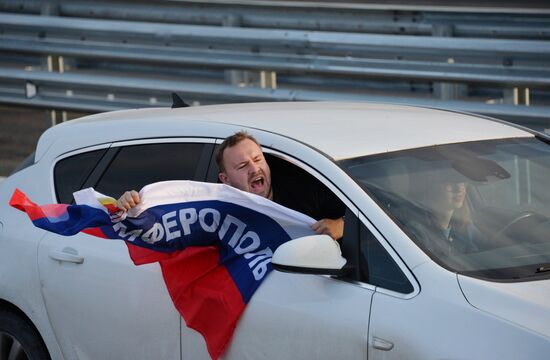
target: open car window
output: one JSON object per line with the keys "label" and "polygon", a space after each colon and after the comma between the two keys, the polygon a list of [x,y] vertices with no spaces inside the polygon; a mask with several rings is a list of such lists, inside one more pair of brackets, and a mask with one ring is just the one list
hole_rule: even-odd
{"label": "open car window", "polygon": [[[350,209],[347,209],[334,193],[313,176],[296,165],[270,154],[266,154],[266,159],[270,165],[275,191],[286,191],[290,197],[302,200],[302,203],[296,203],[297,210],[305,213],[316,219],[325,218],[339,218],[345,214],[344,235],[340,242],[342,253],[354,270],[347,273],[342,279],[358,281],[404,294],[412,292],[414,288],[397,264],[375,237]],[[314,206],[322,210],[321,214],[318,210],[312,210],[309,202],[321,201]],[[310,198],[304,197],[305,192],[314,195]]]}

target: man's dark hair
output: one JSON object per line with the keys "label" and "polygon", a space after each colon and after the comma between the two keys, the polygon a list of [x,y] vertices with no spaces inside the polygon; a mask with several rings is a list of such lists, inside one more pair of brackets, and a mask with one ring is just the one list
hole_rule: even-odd
{"label": "man's dark hair", "polygon": [[219,168],[220,173],[226,170],[223,163],[223,154],[226,148],[234,146],[243,140],[248,139],[260,146],[257,140],[251,135],[244,131],[240,131],[226,138],[220,145],[217,151],[216,158],[216,162]]}

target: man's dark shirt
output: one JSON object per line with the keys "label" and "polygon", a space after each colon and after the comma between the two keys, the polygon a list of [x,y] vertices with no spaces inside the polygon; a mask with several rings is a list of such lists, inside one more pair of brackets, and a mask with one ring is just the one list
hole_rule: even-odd
{"label": "man's dark shirt", "polygon": [[320,220],[325,218],[332,219],[336,219],[344,216],[346,208],[344,204],[328,189],[316,179],[302,169],[291,165],[277,158],[271,157],[269,161],[272,179],[273,199],[276,203],[308,215],[316,220]]}

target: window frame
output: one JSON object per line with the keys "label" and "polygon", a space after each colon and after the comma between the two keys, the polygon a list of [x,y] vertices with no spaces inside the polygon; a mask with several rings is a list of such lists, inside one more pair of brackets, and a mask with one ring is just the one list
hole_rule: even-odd
{"label": "window frame", "polygon": [[[52,198],[59,202],[56,192],[55,173],[55,168],[60,161],[70,157],[88,152],[107,148],[106,152],[100,160],[88,175],[81,189],[88,187],[94,187],[98,182],[109,166],[111,162],[122,148],[128,146],[135,146],[153,144],[186,143],[190,143],[210,145],[205,147],[199,160],[196,172],[193,180],[200,181],[205,181],[207,172],[213,159],[214,151],[215,138],[201,137],[182,137],[164,138],[154,138],[127,140],[110,143],[101,144],[79,149],[65,153],[55,158],[50,170]],[[202,179],[197,179],[200,173]]]}
{"label": "window frame", "polygon": [[[50,167],[50,172],[49,176],[51,181],[51,196],[55,202],[59,203],[59,199],[57,196],[55,176],[55,169],[58,163],[66,158],[89,152],[98,150],[107,149],[107,152],[103,156],[103,157],[90,173],[88,176],[89,179],[91,173],[93,173],[94,169],[99,166],[109,151],[111,143],[105,143],[101,144],[92,146],[78,149],[64,153],[56,157]],[[86,185],[87,178],[84,183]]]}
{"label": "window frame", "polygon": [[[359,226],[364,226],[372,235],[378,243],[382,246],[389,256],[391,258],[407,279],[411,285],[413,289],[410,293],[403,293],[378,286],[376,286],[378,292],[384,293],[384,294],[405,299],[409,299],[417,295],[420,289],[417,280],[401,258],[393,248],[386,240],[371,223],[363,213],[360,213],[359,218]],[[358,233],[361,233],[360,229]]]}
{"label": "window frame", "polygon": [[[387,241],[378,231],[375,227],[359,209],[334,182],[327,178],[319,171],[303,161],[286,152],[281,151],[273,147],[267,146],[260,144],[264,153],[275,156],[292,164],[302,169],[319,181],[337,196],[345,205],[347,209],[346,215],[350,212],[356,217],[358,227],[355,242],[359,250],[359,226],[365,226],[386,251],[411,284],[413,291],[407,294],[405,294],[354,279],[343,277],[335,277],[328,275],[317,275],[331,278],[335,280],[347,282],[353,285],[402,299],[409,299],[414,297],[420,292],[420,287],[416,279],[404,262]],[[207,181],[212,182],[217,182],[217,165],[215,162],[215,155],[219,145],[224,139],[218,139],[214,148],[211,162],[208,170]],[[335,162],[334,166],[339,166]]]}

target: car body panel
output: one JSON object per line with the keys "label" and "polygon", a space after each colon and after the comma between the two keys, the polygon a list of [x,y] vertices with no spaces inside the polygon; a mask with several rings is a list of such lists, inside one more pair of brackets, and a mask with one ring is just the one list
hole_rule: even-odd
{"label": "car body panel", "polygon": [[[46,234],[39,245],[38,260],[43,295],[49,317],[66,359],[103,359],[107,358],[126,359],[144,358],[175,359],[180,357],[179,344],[180,315],[175,308],[163,283],[162,275],[158,264],[135,266],[129,258],[126,245],[120,241],[102,240],[86,234],[78,234],[67,238],[56,234]],[[55,252],[80,256],[84,261],[80,264],[57,260]],[[106,331],[97,331],[107,325]],[[163,334],[156,338],[155,334]]]}
{"label": "car body panel", "polygon": [[[460,286],[466,298],[471,305],[482,311],[514,323],[521,327],[525,327],[545,337],[550,341],[550,322],[548,316],[550,312],[550,303],[549,299],[550,289],[550,280],[537,280],[513,283],[507,282],[492,282],[460,275],[458,277]],[[498,301],[494,300],[498,297]]]}
{"label": "car body panel", "polygon": [[[76,146],[87,146],[88,141],[95,143],[113,141],[123,133],[130,138],[151,138],[173,134],[177,136],[195,136],[193,122],[217,122],[217,126],[211,126],[213,137],[224,138],[229,133],[224,123],[276,133],[308,144],[336,160],[369,154],[374,154],[439,144],[489,139],[532,136],[528,132],[493,121],[481,121],[476,117],[452,112],[396,105],[329,103],[258,103],[171,109],[147,109],[120,111],[92,116],[62,124],[46,131],[39,142],[36,154],[38,160],[50,146],[61,152],[63,148],[72,149]],[[78,136],[84,133],[89,134],[84,138]],[[155,123],[156,127],[149,127],[150,123]],[[391,134],[389,142],[385,137]],[[65,139],[61,144],[59,138]]]}
{"label": "car body panel", "polygon": [[9,206],[8,202],[15,188],[25,188],[30,197],[46,199],[49,194],[35,185],[35,181],[47,183],[47,179],[32,177],[33,171],[27,168],[5,179],[0,186],[0,219],[4,225],[3,230],[0,234],[0,245],[2,249],[0,253],[0,299],[14,305],[28,317],[40,333],[47,347],[52,359],[62,359],[63,357],[50,323],[42,296],[38,273],[37,248],[39,241],[46,234],[42,230],[29,225],[29,220],[17,210]]}
{"label": "car body panel", "polygon": [[375,337],[384,339],[393,343],[395,347],[390,351],[384,351],[369,347],[369,359],[434,359],[449,358],[472,359],[542,359],[550,350],[550,341],[508,321],[477,309],[465,301],[457,280],[457,275],[443,269],[433,262],[428,262],[412,270],[422,286],[420,294],[412,299],[405,300],[378,293],[374,293],[369,334],[370,342]]}
{"label": "car body panel", "polygon": [[366,359],[370,300],[374,290],[318,275],[301,275],[273,272],[257,291],[247,307],[224,359],[235,359]]}

